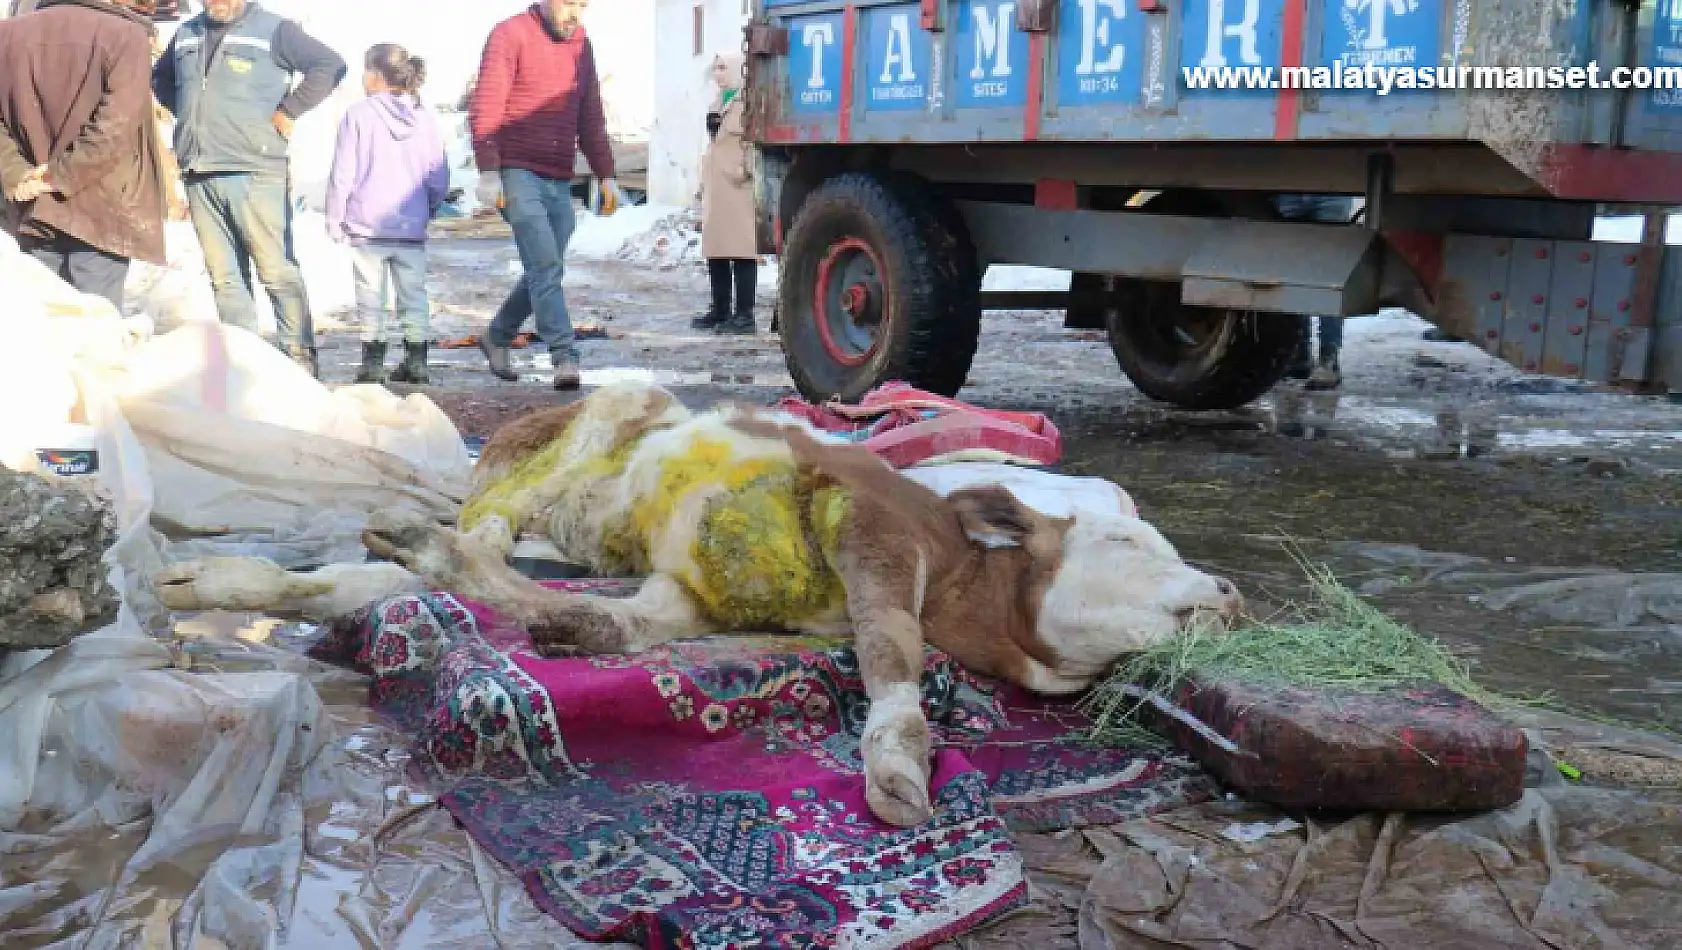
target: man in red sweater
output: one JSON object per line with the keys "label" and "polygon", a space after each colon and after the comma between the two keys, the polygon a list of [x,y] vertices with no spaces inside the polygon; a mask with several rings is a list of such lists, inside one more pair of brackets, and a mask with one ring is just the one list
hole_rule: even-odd
{"label": "man in red sweater", "polygon": [[603,214],[612,214],[618,192],[593,49],[579,21],[589,0],[539,0],[527,10],[495,26],[487,41],[469,111],[471,134],[480,180],[476,193],[481,204],[502,209],[512,228],[525,274],[493,320],[482,344],[493,374],[510,382],[518,378],[509,365],[509,349],[525,320],[527,292],[538,334],[549,348],[555,368],[555,389],[579,388],[579,362],[562,289],[566,248],[575,225],[571,182],[577,151],[582,151],[601,186]]}

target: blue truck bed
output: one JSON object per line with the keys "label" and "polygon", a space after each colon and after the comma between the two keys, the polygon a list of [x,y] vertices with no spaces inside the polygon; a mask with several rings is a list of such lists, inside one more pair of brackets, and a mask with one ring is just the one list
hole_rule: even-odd
{"label": "blue truck bed", "polygon": [[[1310,145],[1352,143],[1479,147],[1535,185],[1535,196],[1613,202],[1682,203],[1682,72],[1657,77],[1658,88],[1588,88],[1591,63],[1598,82],[1612,81],[1619,66],[1682,67],[1682,0],[1183,0],[914,0],[907,2],[756,0],[761,36],[754,60],[755,139],[762,145],[908,145],[1042,143]],[[1546,89],[1337,88],[1346,71],[1369,64],[1443,70],[1412,75],[1421,82],[1479,83],[1478,67],[1533,69]],[[1195,88],[1183,70],[1224,66],[1273,71],[1224,74],[1228,84],[1252,82],[1263,88]]]}

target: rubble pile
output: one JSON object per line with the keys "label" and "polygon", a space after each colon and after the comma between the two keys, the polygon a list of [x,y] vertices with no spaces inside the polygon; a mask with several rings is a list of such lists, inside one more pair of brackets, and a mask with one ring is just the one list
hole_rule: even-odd
{"label": "rubble pile", "polygon": [[618,260],[651,265],[662,271],[671,271],[683,266],[702,266],[700,221],[699,214],[692,210],[684,210],[660,218],[645,232],[627,240],[615,255]]}
{"label": "rubble pile", "polygon": [[116,520],[111,508],[80,486],[64,480],[53,480],[0,467],[0,650],[57,648],[82,634],[112,624],[118,613],[119,597],[106,581],[107,568],[101,559],[116,535]]}

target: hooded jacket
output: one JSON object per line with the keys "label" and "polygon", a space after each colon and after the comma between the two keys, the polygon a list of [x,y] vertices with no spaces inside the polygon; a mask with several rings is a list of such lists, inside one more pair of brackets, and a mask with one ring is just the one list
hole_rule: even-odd
{"label": "hooded jacket", "polygon": [[349,108],[340,125],[327,196],[327,222],[330,235],[356,244],[372,241],[425,242],[428,224],[442,206],[449,186],[449,172],[444,143],[433,115],[408,94],[378,93]]}
{"label": "hooded jacket", "polygon": [[166,185],[147,77],[151,68],[152,23],[146,18],[104,0],[48,0],[26,15],[4,21],[0,34],[0,132],[8,142],[0,148],[0,185],[10,188],[38,164],[49,165],[51,180],[59,191],[22,206],[0,200],[0,217],[12,233],[47,238],[60,232],[113,255],[162,265],[165,260],[164,222]]}

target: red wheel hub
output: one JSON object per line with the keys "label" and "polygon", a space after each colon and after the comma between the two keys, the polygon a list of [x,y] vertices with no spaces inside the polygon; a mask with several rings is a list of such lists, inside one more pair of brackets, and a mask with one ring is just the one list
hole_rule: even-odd
{"label": "red wheel hub", "polygon": [[847,367],[862,365],[874,354],[879,345],[879,332],[889,313],[889,299],[885,283],[885,271],[873,249],[863,239],[843,237],[830,246],[818,265],[813,297],[813,314],[821,342],[830,358]]}

